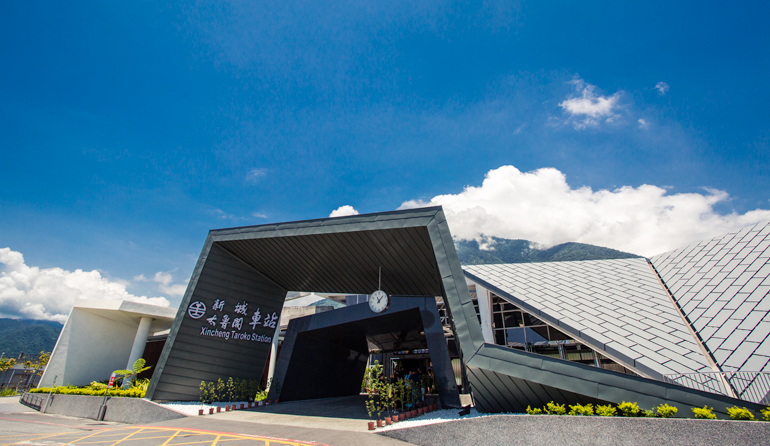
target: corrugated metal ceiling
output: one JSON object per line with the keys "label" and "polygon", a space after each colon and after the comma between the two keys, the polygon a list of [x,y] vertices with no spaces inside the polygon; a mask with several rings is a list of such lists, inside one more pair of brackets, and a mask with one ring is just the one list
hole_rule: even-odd
{"label": "corrugated metal ceiling", "polygon": [[260,238],[215,242],[259,271],[285,289],[296,291],[312,291],[329,293],[368,294],[378,288],[378,270],[382,266],[382,289],[392,295],[433,296],[442,295],[441,281],[433,249],[427,229],[423,227],[404,228],[267,238]]}

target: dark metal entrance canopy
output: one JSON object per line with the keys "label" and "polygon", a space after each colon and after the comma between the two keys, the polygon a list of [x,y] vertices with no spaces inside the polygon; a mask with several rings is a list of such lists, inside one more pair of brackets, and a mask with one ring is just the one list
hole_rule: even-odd
{"label": "dark metal entrance canopy", "polygon": [[[279,318],[287,291],[309,291],[368,295],[378,288],[378,273],[382,269],[382,288],[388,295],[442,297],[457,303],[451,306],[459,343],[470,347],[484,342],[449,229],[440,206],[412,210],[218,230],[210,232],[189,284],[147,394],[152,400],[189,400],[198,398],[200,382],[230,378],[257,379],[261,376],[276,326],[265,321]],[[469,328],[465,322],[466,318],[474,323]]]}

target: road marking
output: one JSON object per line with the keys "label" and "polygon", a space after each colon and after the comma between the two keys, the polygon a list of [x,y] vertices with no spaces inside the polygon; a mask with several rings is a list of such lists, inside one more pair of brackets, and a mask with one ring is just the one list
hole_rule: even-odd
{"label": "road marking", "polygon": [[123,438],[112,444],[112,446],[114,446],[126,440],[132,436],[145,430],[143,429],[145,428],[139,428],[138,430]]}
{"label": "road marking", "polygon": [[5,420],[23,422],[49,425],[62,426],[71,428],[76,429],[97,430],[99,429],[103,430],[114,429],[114,426],[108,427],[101,427],[81,426],[69,425],[56,423],[52,423],[36,421],[19,419],[11,418],[0,417],[0,420]]}
{"label": "road marking", "polygon": [[103,433],[103,431],[98,431],[91,434],[84,436],[73,441],[67,442],[70,443],[75,443],[81,440],[92,437],[101,433]]}
{"label": "road marking", "polygon": [[[6,435],[0,436],[0,440],[2,438],[16,437],[21,436],[26,436],[31,435],[28,433],[26,434],[22,434]],[[62,432],[60,434],[68,434],[71,432]],[[77,434],[79,434],[78,432]],[[32,435],[34,435],[33,433]]]}
{"label": "road marking", "polygon": [[55,436],[60,435],[62,435],[60,433],[56,433],[54,434],[49,434],[41,436],[38,436],[32,439],[19,440],[19,441],[11,443],[4,444],[3,446],[6,446],[16,444],[23,441],[37,441],[37,440]]}
{"label": "road marking", "polygon": [[165,441],[161,446],[167,446],[169,442],[179,434],[183,430],[177,430],[174,434]]}
{"label": "road marking", "polygon": [[[13,441],[2,446],[18,445],[23,442],[34,442],[44,439],[55,440],[71,445],[81,445],[110,444],[110,446],[116,446],[124,442],[124,446],[132,441],[140,441],[152,439],[165,439],[161,446],[175,446],[201,444],[216,446],[220,443],[243,440],[262,443],[266,446],[276,446],[280,445],[289,446],[327,446],[316,442],[312,442],[254,435],[204,430],[200,429],[177,428],[158,426],[128,426],[122,427],[101,428],[84,436],[78,432],[60,432],[43,435],[27,434],[10,435],[1,437]],[[181,440],[185,437],[199,437],[193,441],[187,441],[180,443],[171,443],[175,439]],[[147,438],[139,434],[151,434]],[[82,441],[91,438],[91,441]],[[123,436],[118,440],[117,436]]]}
{"label": "road marking", "polygon": [[241,439],[282,442],[288,444],[299,446],[329,446],[316,442],[281,438],[255,435],[249,434],[244,434],[216,431],[191,428],[185,428],[181,429],[177,428],[161,426],[140,426],[143,427],[150,427],[158,429],[175,430],[180,430],[186,432],[194,432],[240,438]]}

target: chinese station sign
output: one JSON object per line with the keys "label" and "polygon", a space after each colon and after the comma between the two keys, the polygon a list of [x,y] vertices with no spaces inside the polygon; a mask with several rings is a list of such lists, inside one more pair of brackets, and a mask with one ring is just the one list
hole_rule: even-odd
{"label": "chinese station sign", "polygon": [[276,312],[262,315],[260,306],[252,311],[249,319],[249,305],[246,301],[237,302],[230,312],[227,307],[226,299],[216,299],[211,308],[211,312],[207,312],[207,305],[201,301],[195,301],[190,304],[187,311],[189,317],[207,324],[201,325],[199,336],[203,336],[221,338],[225,340],[240,340],[267,343],[272,343],[272,336],[275,332],[279,317]]}

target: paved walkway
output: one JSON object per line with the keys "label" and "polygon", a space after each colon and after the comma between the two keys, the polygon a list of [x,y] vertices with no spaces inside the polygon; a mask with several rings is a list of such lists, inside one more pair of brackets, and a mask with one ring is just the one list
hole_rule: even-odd
{"label": "paved walkway", "polygon": [[215,418],[225,420],[266,424],[275,424],[289,426],[311,427],[354,432],[367,432],[367,422],[370,421],[365,406],[366,396],[349,396],[316,400],[312,401],[284,402],[274,405],[212,415],[201,418]]}

